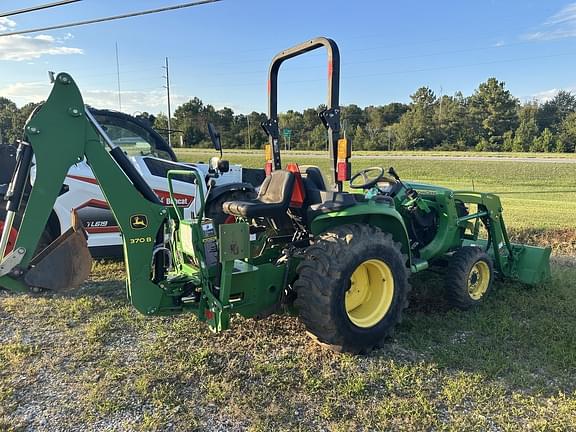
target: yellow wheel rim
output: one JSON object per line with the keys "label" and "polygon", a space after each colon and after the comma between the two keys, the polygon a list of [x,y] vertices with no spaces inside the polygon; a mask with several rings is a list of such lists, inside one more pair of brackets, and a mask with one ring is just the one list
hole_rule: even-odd
{"label": "yellow wheel rim", "polygon": [[345,295],[345,307],[348,317],[352,323],[361,328],[368,328],[373,326],[380,322],[387,313],[391,306],[394,294],[394,278],[390,267],[385,263],[376,259],[372,259],[366,261],[359,265],[353,273],[350,279],[351,284],[350,288]]}
{"label": "yellow wheel rim", "polygon": [[489,266],[486,262],[482,261],[478,261],[472,268],[469,274],[468,279],[468,292],[471,298],[475,300],[478,300],[485,294],[488,289],[490,281],[490,270]]}

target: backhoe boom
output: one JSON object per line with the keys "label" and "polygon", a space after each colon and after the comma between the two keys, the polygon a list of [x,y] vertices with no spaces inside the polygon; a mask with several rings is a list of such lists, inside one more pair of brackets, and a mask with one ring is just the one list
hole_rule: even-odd
{"label": "backhoe boom", "polygon": [[[60,192],[66,175],[71,166],[85,158],[90,165],[125,237],[124,248],[127,272],[127,292],[134,306],[143,313],[150,314],[161,312],[167,313],[176,306],[150,278],[150,258],[159,238],[163,239],[164,233],[162,228],[167,218],[169,210],[163,207],[146,183],[133,168],[122,151],[111,142],[86,110],[79,89],[69,74],[61,73],[56,77],[50,97],[31,118],[25,127],[28,145],[34,152],[37,173],[35,182],[26,205],[14,251],[25,251],[18,264],[12,268],[8,274],[0,277],[0,285],[5,289],[23,291],[28,284],[26,275],[43,266],[36,256],[46,259],[52,254],[59,253],[57,244],[37,256],[36,249],[54,203]],[[66,283],[68,274],[74,273],[74,269],[53,268],[42,270],[49,271],[51,275],[62,275]],[[71,250],[70,255],[82,254],[86,257],[87,251]],[[58,289],[62,283],[40,288]],[[51,279],[35,276],[34,281]],[[83,235],[82,229],[77,226],[78,232]],[[138,291],[132,288],[138,284]],[[85,269],[87,265],[79,265]],[[78,241],[73,244],[78,247]],[[73,280],[79,282],[78,277]]]}

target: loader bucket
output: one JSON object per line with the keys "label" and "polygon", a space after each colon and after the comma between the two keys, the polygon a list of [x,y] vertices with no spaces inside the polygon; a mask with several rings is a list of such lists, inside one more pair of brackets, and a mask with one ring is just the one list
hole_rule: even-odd
{"label": "loader bucket", "polygon": [[69,291],[78,288],[89,276],[92,266],[92,258],[87,245],[87,236],[83,228],[77,224],[59,237],[45,249],[33,258],[30,269],[25,275],[24,280],[28,286],[57,291]]}
{"label": "loader bucket", "polygon": [[532,285],[544,282],[551,277],[550,262],[551,249],[524,245],[513,245],[515,259],[513,264],[512,277],[524,283]]}

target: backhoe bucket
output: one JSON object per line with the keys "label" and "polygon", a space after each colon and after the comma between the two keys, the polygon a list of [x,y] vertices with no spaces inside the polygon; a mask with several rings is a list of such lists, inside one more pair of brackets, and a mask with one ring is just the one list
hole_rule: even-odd
{"label": "backhoe bucket", "polygon": [[87,245],[87,236],[83,227],[74,222],[74,226],[59,237],[31,261],[31,268],[26,274],[24,280],[28,286],[57,291],[69,291],[78,288],[89,276],[92,266],[92,258]]}
{"label": "backhoe bucket", "polygon": [[515,258],[512,273],[513,278],[530,285],[544,282],[551,277],[550,262],[551,249],[524,245],[513,245]]}

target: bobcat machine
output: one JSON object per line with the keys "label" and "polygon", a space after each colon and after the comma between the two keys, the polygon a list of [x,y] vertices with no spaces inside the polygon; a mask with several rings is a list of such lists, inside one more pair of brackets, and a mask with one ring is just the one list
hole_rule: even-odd
{"label": "bobcat machine", "polygon": [[[269,136],[267,175],[256,198],[223,202],[221,210],[234,218],[234,223],[216,225],[206,216],[204,188],[198,188],[198,204],[189,217],[175,203],[174,181],[187,177],[199,184],[205,180],[199,169],[168,171],[167,180],[172,207],[165,207],[119,147],[111,140],[84,104],[79,89],[69,74],[59,73],[47,102],[33,114],[25,127],[26,142],[21,143],[17,167],[7,194],[7,217],[0,243],[0,286],[14,293],[27,293],[32,289],[67,290],[81,284],[91,272],[91,259],[77,214],[72,214],[72,227],[41,252],[35,250],[70,167],[86,158],[122,231],[128,299],[136,309],[147,316],[193,313],[217,332],[228,328],[232,314],[258,318],[282,311],[297,313],[309,332],[317,341],[338,351],[364,353],[380,345],[398,323],[407,304],[410,275],[444,263],[448,298],[463,310],[478,305],[486,298],[496,277],[536,285],[550,277],[550,249],[513,244],[508,239],[499,197],[489,193],[453,191],[442,187],[402,181],[396,170],[373,167],[351,175],[351,142],[340,137],[339,100],[340,59],[337,44],[328,38],[316,38],[279,53],[272,61],[269,73],[269,119],[262,125]],[[328,104],[320,117],[327,130],[333,184],[327,185],[319,168],[281,164],[277,104],[278,71],[283,61],[322,47],[328,51]],[[13,250],[6,253],[12,224],[20,208],[21,197],[33,156],[36,161],[36,179],[23,213],[20,228]],[[352,192],[343,191],[343,182],[349,182]],[[219,135],[212,130],[213,141],[219,146]],[[218,171],[218,159],[211,160],[213,170]]]}
{"label": "bobcat machine", "polygon": [[[84,159],[70,168],[42,235],[40,246],[46,246],[61,234],[71,227],[70,215],[71,209],[76,211],[88,236],[88,243],[91,254],[95,257],[122,257],[122,239],[120,229],[104,197],[88,162]],[[189,169],[190,164],[179,162],[171,147],[148,123],[139,118],[121,112],[89,108],[90,112],[106,132],[110,139],[123,150],[148,184],[165,205],[171,205],[167,186],[166,173],[172,169]],[[199,162],[193,165],[209,180],[202,184],[207,201],[206,205],[207,213],[219,223],[224,222],[228,216],[221,211],[222,201],[241,197],[250,198],[255,196],[255,186],[259,185],[264,177],[264,170],[248,169],[230,163],[227,171],[217,176],[209,175],[210,168],[208,163]],[[0,145],[0,199],[4,196],[16,163],[16,147],[9,145]],[[174,181],[175,199],[179,206],[186,209],[187,215],[196,195],[196,185],[190,183],[188,177]],[[24,203],[36,176],[36,170],[34,166],[31,171],[30,182],[24,193]],[[12,240],[16,238],[20,221],[18,217],[13,225]],[[5,217],[4,207],[0,205],[0,229]]]}

